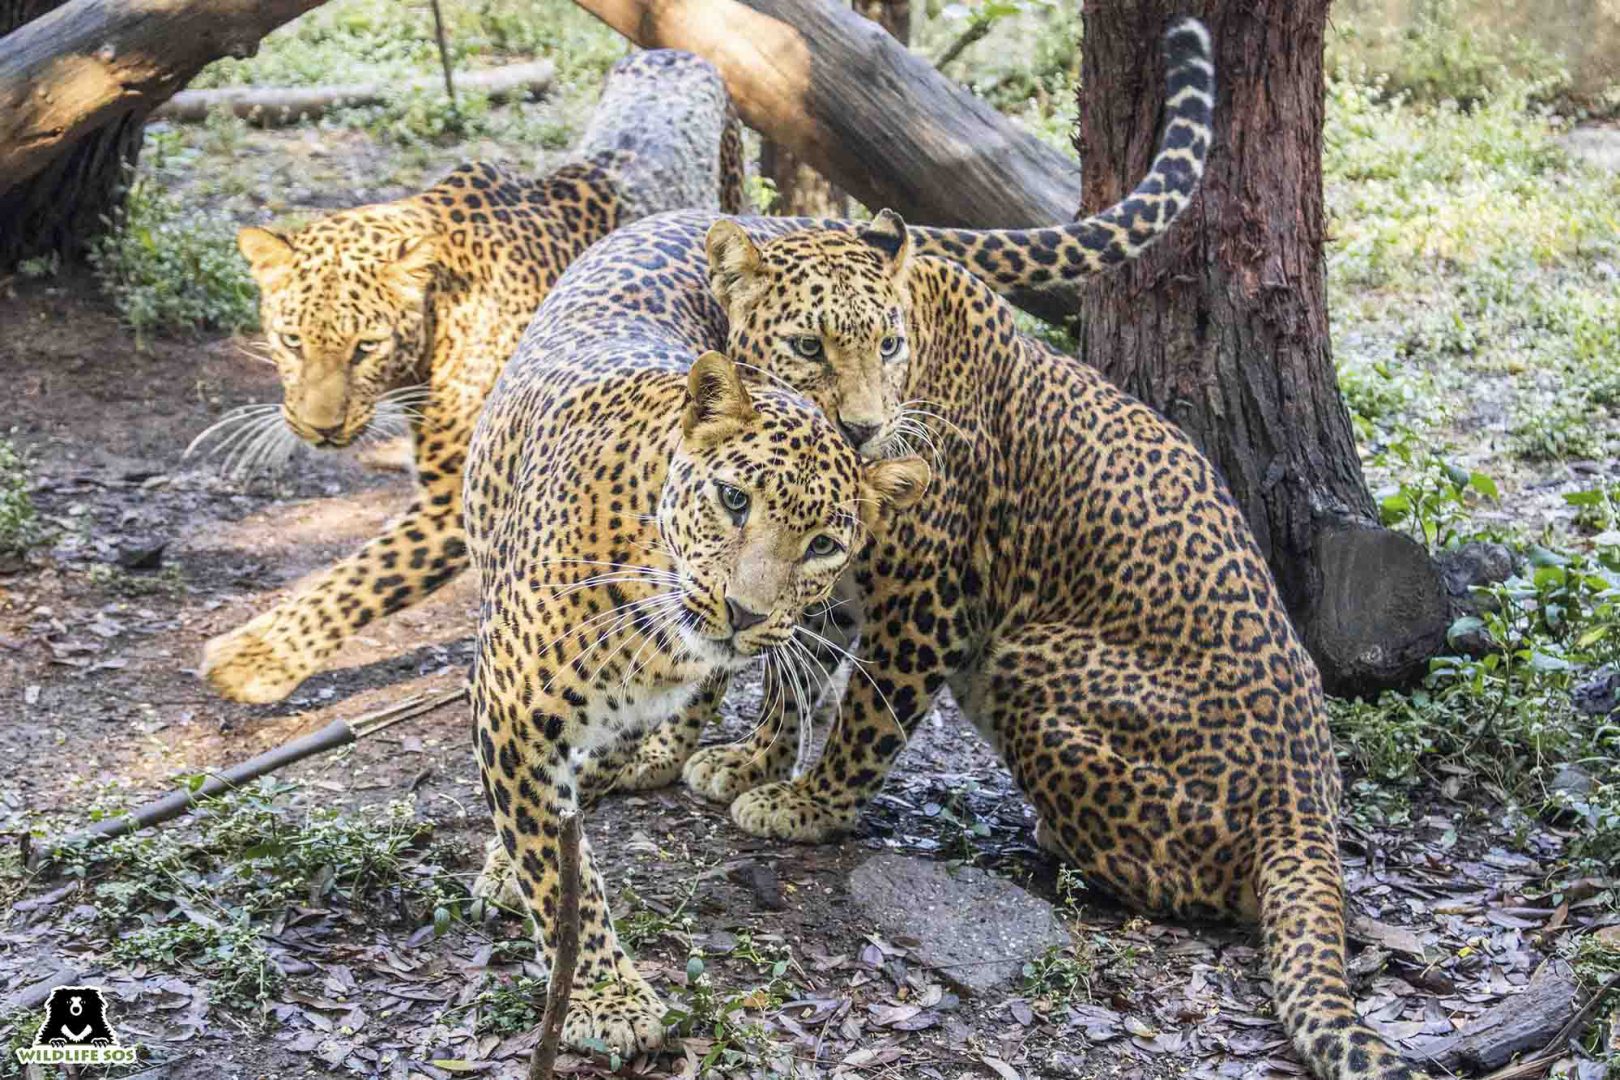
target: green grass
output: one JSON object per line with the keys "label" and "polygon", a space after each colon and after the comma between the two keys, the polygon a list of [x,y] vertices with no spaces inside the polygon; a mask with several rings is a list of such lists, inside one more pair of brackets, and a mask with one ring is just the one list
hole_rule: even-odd
{"label": "green grass", "polygon": [[1333,322],[1348,404],[1374,430],[1407,426],[1427,436],[1444,418],[1447,398],[1484,380],[1511,402],[1506,445],[1517,458],[1531,463],[1601,456],[1614,445],[1614,405],[1620,401],[1620,291],[1614,288],[1611,269],[1620,251],[1620,177],[1572,163],[1556,141],[1565,123],[1533,102],[1532,85],[1511,82],[1465,111],[1454,102],[1419,105],[1380,85],[1339,78],[1330,85],[1324,162],[1333,241],[1329,261]]}
{"label": "green grass", "polygon": [[342,904],[381,920],[446,928],[465,899],[427,844],[432,827],[415,819],[412,806],[404,801],[366,809],[296,808],[288,798],[295,788],[266,781],[208,804],[189,825],[174,825],[117,839],[64,857],[63,872],[87,882],[94,912],[83,932],[109,938],[112,957],[126,964],[143,963],[164,971],[193,970],[210,978],[213,999],[237,1008],[256,1009],[273,996],[283,979],[264,941],[280,914],[292,905]]}
{"label": "green grass", "polygon": [[0,554],[19,554],[41,539],[41,527],[30,493],[31,477],[27,460],[8,439],[0,436]]}
{"label": "green grass", "polygon": [[185,206],[144,175],[134,180],[119,216],[92,249],[91,260],[100,283],[140,343],[150,332],[236,331],[257,328],[257,291],[235,244],[235,226],[223,218]]}
{"label": "green grass", "polygon": [[[337,0],[314,10],[268,36],[255,57],[221,60],[204,69],[192,84],[195,88],[240,85],[285,86],[372,83],[395,86],[413,79],[435,78],[431,87],[394,94],[386,104],[338,110],[320,122],[323,127],[360,127],[398,144],[443,143],[478,134],[566,146],[573,132],[545,133],[556,124],[543,122],[533,132],[523,125],[522,110],[492,109],[483,95],[459,89],[454,110],[436,80],[440,66],[430,7],[391,0]],[[610,65],[628,50],[625,41],[576,5],[559,0],[478,0],[470,3],[442,5],[453,70],[461,72],[537,58],[551,58],[557,70],[554,95],[593,93]]]}

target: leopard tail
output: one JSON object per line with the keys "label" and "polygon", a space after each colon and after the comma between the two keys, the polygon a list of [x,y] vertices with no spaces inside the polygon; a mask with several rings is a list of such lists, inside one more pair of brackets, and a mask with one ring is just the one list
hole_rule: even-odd
{"label": "leopard tail", "polygon": [[745,213],[746,169],[741,122],[734,105],[728,104],[726,119],[721,135],[719,165],[719,195],[721,212],[732,215],[739,215]]}
{"label": "leopard tail", "polygon": [[1421,1076],[1360,1018],[1347,981],[1344,900],[1336,841],[1331,828],[1279,831],[1262,840],[1257,854],[1256,885],[1261,925],[1279,1017],[1302,1059],[1318,1080],[1421,1080]]}
{"label": "leopard tail", "polygon": [[1188,17],[1174,24],[1162,40],[1166,64],[1166,121],[1157,156],[1145,177],[1124,200],[1097,214],[1061,227],[981,230],[911,227],[908,234],[913,253],[950,259],[960,263],[999,292],[1046,287],[1080,281],[1136,258],[1164,233],[1193,198],[1203,175],[1211,138],[1215,85],[1210,35],[1202,23]]}

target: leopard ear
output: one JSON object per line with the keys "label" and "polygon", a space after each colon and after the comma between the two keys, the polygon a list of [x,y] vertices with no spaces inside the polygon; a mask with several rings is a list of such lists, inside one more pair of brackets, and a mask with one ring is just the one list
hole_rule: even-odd
{"label": "leopard ear", "polygon": [[713,294],[729,314],[733,303],[745,293],[747,285],[759,275],[761,264],[759,250],[739,223],[729,218],[720,218],[710,228],[706,237],[709,282]]}
{"label": "leopard ear", "polygon": [[387,267],[387,274],[402,291],[422,293],[431,281],[436,264],[437,250],[434,240],[429,235],[409,239],[403,242],[395,259]]}
{"label": "leopard ear", "polygon": [[698,445],[708,445],[733,435],[756,416],[754,405],[734,363],[722,353],[711,351],[703,354],[693,365],[688,380],[686,405],[682,425],[683,434],[688,442]]}
{"label": "leopard ear", "polygon": [[917,455],[877,461],[864,465],[864,479],[867,492],[861,503],[867,526],[875,530],[885,518],[911,507],[919,500],[926,490],[931,478],[931,471],[926,461]]}
{"label": "leopard ear", "polygon": [[295,251],[290,241],[282,234],[261,227],[246,227],[239,230],[237,237],[237,248],[248,262],[252,275],[261,282],[270,280],[291,270],[295,261]]}
{"label": "leopard ear", "polygon": [[891,276],[902,275],[908,266],[911,249],[909,234],[906,224],[900,215],[889,209],[882,209],[858,234],[859,239],[885,256],[889,260]]}

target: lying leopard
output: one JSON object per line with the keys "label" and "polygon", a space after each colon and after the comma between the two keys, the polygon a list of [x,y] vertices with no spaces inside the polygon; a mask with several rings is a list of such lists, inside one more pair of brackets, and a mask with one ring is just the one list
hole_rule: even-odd
{"label": "lying leopard", "polygon": [[[793,646],[800,611],[824,600],[881,517],[913,504],[927,485],[927,466],[917,457],[865,463],[824,416],[801,398],[775,390],[749,391],[724,355],[708,352],[687,370],[689,351],[646,344],[633,328],[581,337],[565,313],[544,305],[486,406],[469,447],[466,526],[480,590],[480,615],[470,694],[484,791],[522,898],[549,955],[556,947],[559,818],[578,809],[582,761],[685,709],[713,677]],[[563,1037],[576,1046],[597,1040],[626,1053],[658,1047],[663,1037],[662,1005],[616,940],[601,882],[583,845],[579,959]]]}
{"label": "lying leopard", "polygon": [[489,164],[463,165],[421,195],[332,214],[288,235],[257,227],[242,230],[238,242],[261,292],[261,318],[285,394],[279,412],[252,406],[233,437],[243,446],[261,426],[282,422],[311,446],[349,446],[375,425],[379,414],[409,417],[418,493],[408,510],[356,553],[326,570],[278,605],[206,644],[201,672],[219,693],[242,702],[271,702],[287,696],[361,626],[419,601],[456,575],[467,562],[460,495],[467,442],[480,407],[532,315],[567,266],[592,243],[628,220],[677,207],[737,209],[741,196],[738,128],[718,72],[697,57],[675,51],[647,51],[617,63],[579,149],[584,159],[535,182]]}

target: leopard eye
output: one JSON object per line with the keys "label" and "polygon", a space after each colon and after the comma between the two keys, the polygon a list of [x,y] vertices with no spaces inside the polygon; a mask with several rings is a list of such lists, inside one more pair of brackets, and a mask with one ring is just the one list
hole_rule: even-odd
{"label": "leopard eye", "polygon": [[746,516],[750,503],[750,497],[748,493],[734,486],[721,482],[717,482],[717,488],[722,505],[739,525]]}
{"label": "leopard eye", "polygon": [[357,343],[355,347],[355,356],[361,356],[372,355],[380,351],[385,342],[381,339],[375,340],[362,340]]}
{"label": "leopard eye", "polygon": [[880,342],[880,354],[883,359],[892,359],[899,352],[902,342],[898,336],[885,336]]}
{"label": "leopard eye", "polygon": [[293,351],[299,350],[302,344],[302,340],[301,336],[295,333],[290,333],[282,332],[277,335],[281,344],[286,348]]}
{"label": "leopard eye", "polygon": [[808,558],[825,558],[840,554],[844,549],[844,545],[834,537],[828,534],[819,534],[813,538],[807,546],[806,553]]}
{"label": "leopard eye", "polygon": [[791,345],[794,352],[798,355],[807,359],[817,359],[821,357],[823,352],[822,341],[816,336],[802,335],[791,338]]}

